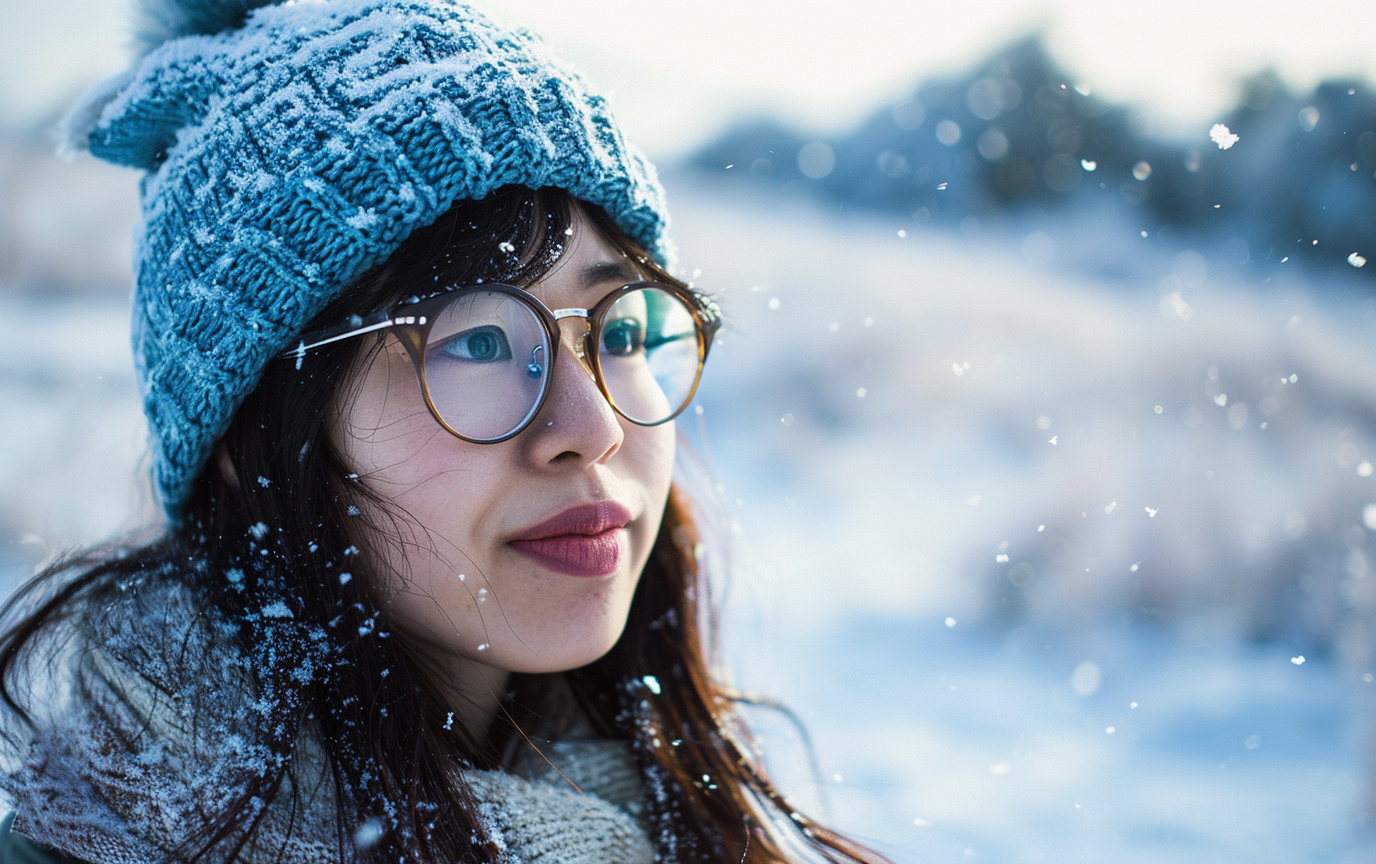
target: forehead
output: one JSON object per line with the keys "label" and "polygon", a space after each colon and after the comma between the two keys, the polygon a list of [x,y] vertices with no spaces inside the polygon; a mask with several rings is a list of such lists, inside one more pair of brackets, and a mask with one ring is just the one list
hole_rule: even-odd
{"label": "forehead", "polygon": [[644,279],[645,275],[589,221],[577,211],[572,224],[573,233],[563,253],[548,272],[525,289],[553,308],[557,306],[590,306],[609,290],[628,283]]}

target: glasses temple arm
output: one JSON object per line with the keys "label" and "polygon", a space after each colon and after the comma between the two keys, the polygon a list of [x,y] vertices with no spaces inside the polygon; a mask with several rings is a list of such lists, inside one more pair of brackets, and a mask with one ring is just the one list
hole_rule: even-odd
{"label": "glasses temple arm", "polygon": [[353,328],[344,332],[316,339],[307,343],[304,338],[299,341],[298,345],[278,355],[280,359],[286,359],[303,356],[307,351],[329,344],[390,327],[395,323],[392,319],[388,319],[365,326]]}
{"label": "glasses temple arm", "polygon": [[694,301],[698,312],[699,320],[703,329],[707,348],[710,348],[723,322],[723,318],[721,310],[717,303],[710,297],[702,293],[694,292]]}

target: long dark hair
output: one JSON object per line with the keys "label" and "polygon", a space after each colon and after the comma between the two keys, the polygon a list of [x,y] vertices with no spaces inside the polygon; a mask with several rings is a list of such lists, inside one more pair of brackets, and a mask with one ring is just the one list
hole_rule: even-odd
{"label": "long dark hair", "polygon": [[[48,567],[5,605],[6,630],[0,637],[0,697],[6,710],[0,733],[14,754],[33,728],[32,689],[43,668],[42,636],[109,603],[132,579],[152,575],[185,583],[219,619],[232,622],[259,709],[260,758],[204,826],[185,837],[179,859],[236,856],[251,844],[270,800],[305,794],[294,750],[307,730],[322,744],[337,807],[339,856],[364,861],[496,862],[501,853],[484,828],[458,767],[499,768],[513,738],[554,715],[581,712],[600,735],[630,742],[646,789],[645,816],[660,861],[781,862],[810,852],[827,860],[881,862],[883,857],[816,824],[789,806],[766,778],[728,692],[710,674],[708,647],[713,619],[707,606],[693,502],[675,487],[620,639],[604,657],[582,668],[555,676],[515,675],[498,717],[485,735],[472,735],[453,720],[428,680],[427,667],[389,627],[386,612],[369,590],[369,556],[355,544],[364,535],[401,543],[405,516],[391,511],[347,465],[326,433],[325,419],[355,365],[383,343],[378,339],[339,342],[312,353],[303,363],[274,362],[237,413],[195,485],[180,524],[149,543],[95,552]],[[460,201],[431,226],[416,232],[383,264],[362,276],[316,318],[314,327],[368,314],[437,287],[495,281],[527,286],[546,272],[561,253],[577,209],[650,279],[674,281],[597,208],[575,202],[561,191],[508,187],[481,201]]]}

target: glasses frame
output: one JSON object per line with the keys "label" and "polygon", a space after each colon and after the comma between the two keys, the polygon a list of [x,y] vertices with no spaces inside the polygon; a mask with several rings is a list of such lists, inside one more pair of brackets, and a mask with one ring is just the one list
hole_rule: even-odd
{"label": "glasses frame", "polygon": [[[499,443],[522,433],[539,414],[552,390],[554,371],[563,339],[559,322],[567,318],[584,318],[584,332],[574,337],[573,348],[580,365],[590,372],[601,394],[620,417],[638,426],[657,426],[675,419],[691,403],[700,382],[705,361],[722,319],[716,302],[694,289],[653,281],[630,282],[608,293],[592,307],[551,309],[525,289],[499,283],[485,283],[448,289],[435,295],[402,303],[387,311],[366,318],[355,315],[342,325],[303,334],[297,346],[276,356],[278,360],[294,359],[299,370],[308,351],[328,344],[384,330],[392,330],[406,350],[413,364],[422,396],[431,415],[448,432],[463,441],[480,444]],[[505,294],[526,305],[538,317],[551,345],[548,374],[535,405],[513,429],[497,437],[481,438],[465,435],[448,424],[434,405],[426,379],[425,356],[430,331],[441,310],[464,295],[480,291]],[[595,348],[601,341],[603,318],[618,299],[630,293],[649,288],[659,289],[681,300],[693,316],[698,358],[693,383],[683,401],[667,418],[653,422],[638,421],[624,413],[612,396],[602,374],[599,352]]]}

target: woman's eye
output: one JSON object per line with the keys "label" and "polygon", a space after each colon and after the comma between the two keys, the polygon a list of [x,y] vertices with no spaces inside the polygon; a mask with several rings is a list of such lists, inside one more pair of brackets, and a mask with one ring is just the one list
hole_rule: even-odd
{"label": "woman's eye", "polygon": [[604,353],[614,356],[629,356],[642,350],[644,343],[644,326],[637,318],[623,317],[608,322],[604,325],[602,337]]}
{"label": "woman's eye", "polygon": [[506,335],[501,328],[493,325],[487,325],[464,331],[447,339],[440,348],[440,353],[448,357],[475,362],[489,363],[511,359],[512,355]]}

